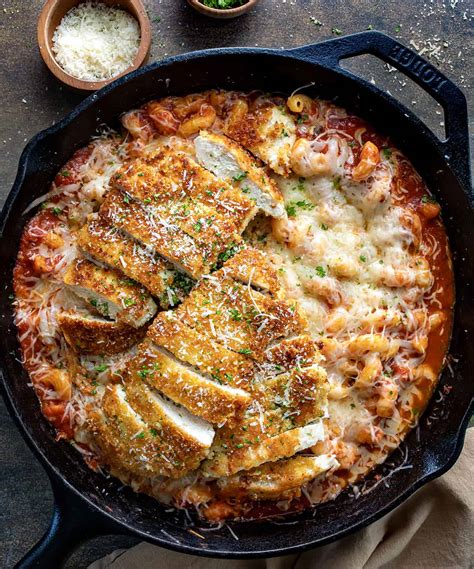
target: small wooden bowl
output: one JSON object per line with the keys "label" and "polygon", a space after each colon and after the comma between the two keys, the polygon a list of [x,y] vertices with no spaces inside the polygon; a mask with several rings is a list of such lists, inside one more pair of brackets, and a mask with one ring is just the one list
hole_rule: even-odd
{"label": "small wooden bowl", "polygon": [[221,19],[229,19],[237,17],[246,13],[252,9],[257,4],[259,0],[250,0],[245,4],[239,7],[227,9],[217,9],[208,7],[203,4],[198,0],[187,0],[188,4],[192,7],[197,11],[204,15],[208,16],[212,18]]}
{"label": "small wooden bowl", "polygon": [[141,39],[138,51],[131,66],[118,75],[101,81],[84,81],[65,72],[56,61],[52,49],[52,39],[54,32],[67,12],[73,7],[79,4],[84,0],[47,0],[40,14],[37,29],[37,35],[40,52],[45,63],[51,72],[62,82],[74,88],[91,91],[99,89],[120,77],[138,68],[148,59],[151,43],[151,25],[145,9],[140,0],[99,0],[108,6],[119,7],[130,13],[139,23],[141,35]]}

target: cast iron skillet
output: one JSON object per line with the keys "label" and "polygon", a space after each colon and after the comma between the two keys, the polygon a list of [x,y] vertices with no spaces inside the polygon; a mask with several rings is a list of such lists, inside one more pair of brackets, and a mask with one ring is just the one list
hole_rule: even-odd
{"label": "cast iron skillet", "polygon": [[[61,122],[33,138],[22,154],[15,183],[2,212],[0,248],[1,259],[0,338],[4,396],[10,412],[26,440],[49,474],[56,502],[51,526],[43,538],[19,563],[19,567],[58,567],[79,543],[98,534],[122,533],[137,536],[152,543],[187,553],[218,557],[247,558],[295,553],[330,542],[366,526],[401,503],[419,487],[449,469],[460,454],[473,396],[474,354],[471,335],[474,327],[474,314],[472,289],[474,265],[474,198],[470,183],[466,98],[456,86],[424,60],[389,37],[377,32],[367,32],[286,51],[248,48],[217,49],[186,54],[151,65],[118,80],[85,100]],[[115,124],[120,113],[153,98],[199,91],[217,86],[228,89],[290,91],[309,82],[316,82],[310,93],[323,98],[336,98],[339,104],[370,120],[378,129],[391,135],[397,146],[408,155],[441,203],[453,253],[457,288],[457,303],[451,348],[453,376],[446,371],[420,425],[418,436],[412,431],[403,447],[387,461],[397,466],[405,456],[408,468],[396,471],[389,479],[389,485],[366,482],[374,490],[355,499],[351,491],[344,492],[337,500],[291,518],[292,523],[254,522],[229,524],[239,539],[235,539],[227,527],[206,534],[205,541],[189,531],[189,521],[183,514],[167,513],[158,503],[88,469],[77,452],[65,442],[55,443],[52,429],[40,414],[39,405],[21,365],[9,296],[12,291],[12,271],[25,218],[21,214],[32,199],[45,192],[58,169],[76,149],[87,143],[100,123]],[[340,59],[368,53],[378,56],[415,81],[444,107],[447,139],[441,142],[410,111],[369,83],[340,68]],[[447,383],[455,386],[442,403],[435,403]],[[376,472],[387,473],[386,466]]]}

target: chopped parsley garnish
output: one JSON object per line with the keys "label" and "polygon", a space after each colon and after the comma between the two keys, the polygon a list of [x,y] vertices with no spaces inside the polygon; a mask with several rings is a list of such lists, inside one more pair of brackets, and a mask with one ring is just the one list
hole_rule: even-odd
{"label": "chopped parsley garnish", "polygon": [[341,189],[341,178],[342,177],[338,176],[334,178],[333,177],[332,184],[334,188],[334,189],[339,190]]}
{"label": "chopped parsley garnish", "polygon": [[228,312],[230,313],[231,317],[231,319],[235,321],[239,321],[242,320],[242,315],[238,310],[234,308],[230,308]]}
{"label": "chopped parsley garnish", "polygon": [[286,209],[288,216],[293,217],[296,215],[296,208],[298,208],[304,210],[311,210],[315,208],[315,205],[305,200],[297,200],[299,201],[294,201],[288,202],[287,206],[286,204]]}
{"label": "chopped parsley garnish", "polygon": [[359,256],[360,261],[365,263],[367,259],[366,256],[362,255]]}
{"label": "chopped parsley garnish", "polygon": [[342,35],[343,31],[335,27],[332,27],[331,29],[331,33],[335,35]]}
{"label": "chopped parsley garnish", "polygon": [[229,247],[229,248],[222,252],[218,254],[218,262],[223,263],[224,263],[237,253],[239,250],[239,246],[235,244],[234,244]]}
{"label": "chopped parsley garnish", "polygon": [[131,202],[129,201],[131,201],[129,196],[127,195],[126,194],[123,198],[123,201],[128,204]]}
{"label": "chopped parsley garnish", "polygon": [[424,195],[423,195],[421,199],[422,203],[431,203],[435,204],[437,203],[436,199],[432,196],[426,194]]}
{"label": "chopped parsley garnish", "polygon": [[202,228],[202,223],[201,221],[197,221],[193,226],[193,228],[196,232],[200,232]]}
{"label": "chopped parsley garnish", "polygon": [[151,428],[150,431],[151,435],[155,437],[158,436],[159,433],[157,429],[153,428]]}
{"label": "chopped parsley garnish", "polygon": [[177,288],[184,293],[188,295],[195,283],[193,279],[182,273],[176,273],[173,279],[172,286],[173,288]]}
{"label": "chopped parsley garnish", "polygon": [[323,231],[327,231],[328,230],[328,226],[326,224],[322,223],[321,224],[320,226]]}
{"label": "chopped parsley garnish", "polygon": [[246,4],[248,0],[200,0],[200,3],[208,7],[218,9],[227,9],[234,8],[242,6]]}
{"label": "chopped parsley garnish", "polygon": [[67,170],[64,170],[60,172],[60,175],[64,177],[69,177],[71,174],[71,172]]}
{"label": "chopped parsley garnish", "polygon": [[367,30],[373,30],[373,26],[374,25],[370,24],[367,26]]}
{"label": "chopped parsley garnish", "polygon": [[145,378],[153,374],[153,370],[152,369],[148,369],[144,367],[138,371],[137,374],[137,375],[143,379],[147,379]]}
{"label": "chopped parsley garnish", "polygon": [[320,277],[322,278],[326,276],[326,270],[321,266],[317,266],[315,269],[316,274]]}
{"label": "chopped parsley garnish", "polygon": [[383,148],[382,151],[383,156],[387,159],[389,159],[392,155],[392,150],[389,148]]}
{"label": "chopped parsley garnish", "polygon": [[123,299],[123,303],[125,307],[129,307],[135,305],[136,303],[134,299],[129,297],[127,297]]}
{"label": "chopped parsley garnish", "polygon": [[398,33],[402,30],[401,29],[402,25],[400,24],[398,24],[395,28],[395,32]]}
{"label": "chopped parsley garnish", "polygon": [[246,178],[247,176],[247,172],[243,172],[237,175],[232,178],[234,182],[239,182]]}
{"label": "chopped parsley garnish", "polygon": [[252,353],[252,351],[251,350],[247,348],[243,348],[243,349],[238,350],[238,353],[246,355],[251,355]]}
{"label": "chopped parsley garnish", "polygon": [[51,210],[53,214],[57,216],[62,213],[62,209],[57,207],[53,207]]}
{"label": "chopped parsley garnish", "polygon": [[145,437],[145,433],[143,432],[139,433],[138,436],[137,434],[135,438],[139,439],[143,439]]}
{"label": "chopped parsley garnish", "polygon": [[107,365],[103,363],[104,364],[100,364],[94,367],[97,372],[103,372],[107,370],[108,368],[108,366]]}

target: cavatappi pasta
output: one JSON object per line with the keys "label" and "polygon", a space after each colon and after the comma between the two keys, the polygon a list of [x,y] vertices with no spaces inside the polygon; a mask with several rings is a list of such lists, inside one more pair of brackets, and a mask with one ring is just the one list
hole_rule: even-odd
{"label": "cavatappi pasta", "polygon": [[16,324],[24,361],[46,417],[55,426],[58,436],[72,442],[92,468],[105,468],[124,483],[176,507],[195,507],[208,520],[258,516],[260,504],[278,514],[335,498],[346,486],[354,485],[399,446],[408,431],[415,426],[432,393],[445,358],[449,342],[454,294],[450,253],[438,205],[406,157],[364,121],[327,102],[296,93],[287,99],[258,93],[213,91],[153,101],[122,116],[123,133],[104,133],[74,154],[57,175],[49,192],[30,206],[39,208],[24,230],[14,274]]}

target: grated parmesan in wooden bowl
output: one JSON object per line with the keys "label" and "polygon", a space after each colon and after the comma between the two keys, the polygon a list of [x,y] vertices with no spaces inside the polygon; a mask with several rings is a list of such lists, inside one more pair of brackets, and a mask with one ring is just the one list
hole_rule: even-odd
{"label": "grated parmesan in wooden bowl", "polygon": [[103,81],[117,76],[133,65],[140,46],[140,27],[138,21],[126,11],[119,8],[109,7],[101,3],[84,2],[74,7],[67,12],[54,32],[52,40],[52,50],[56,61],[67,74],[84,81]]}

